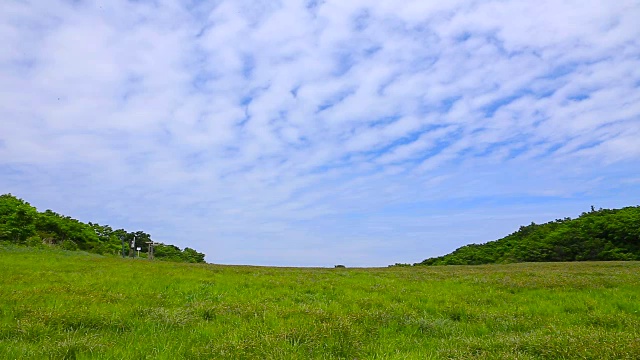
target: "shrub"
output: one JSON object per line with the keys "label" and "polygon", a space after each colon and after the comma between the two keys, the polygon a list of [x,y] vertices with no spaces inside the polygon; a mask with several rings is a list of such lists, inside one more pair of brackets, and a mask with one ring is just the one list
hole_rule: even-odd
{"label": "shrub", "polygon": [[78,250],[78,246],[74,241],[70,240],[65,240],[60,243],[60,248],[64,250],[68,250],[73,251]]}
{"label": "shrub", "polygon": [[43,246],[43,242],[41,238],[37,235],[36,235],[29,237],[26,241],[26,245],[30,247],[41,247]]}

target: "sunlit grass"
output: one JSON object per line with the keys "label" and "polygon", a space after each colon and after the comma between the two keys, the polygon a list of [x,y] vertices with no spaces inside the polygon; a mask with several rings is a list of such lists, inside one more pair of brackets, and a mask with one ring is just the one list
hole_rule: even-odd
{"label": "sunlit grass", "polygon": [[394,359],[487,358],[548,359],[571,358],[598,359],[640,359],[640,262],[520,264],[506,265],[357,269],[310,269],[196,265],[123,259],[60,251],[0,247],[0,358],[191,359]]}

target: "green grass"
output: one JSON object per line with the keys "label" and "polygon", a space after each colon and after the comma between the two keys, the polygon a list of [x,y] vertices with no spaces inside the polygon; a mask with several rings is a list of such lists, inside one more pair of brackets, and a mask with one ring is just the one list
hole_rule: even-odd
{"label": "green grass", "polygon": [[452,358],[463,359],[640,359],[640,262],[560,263],[367,269],[332,269],[277,268],[201,265],[121,259],[73,252],[0,246],[0,359],[84,359],[445,359]]}

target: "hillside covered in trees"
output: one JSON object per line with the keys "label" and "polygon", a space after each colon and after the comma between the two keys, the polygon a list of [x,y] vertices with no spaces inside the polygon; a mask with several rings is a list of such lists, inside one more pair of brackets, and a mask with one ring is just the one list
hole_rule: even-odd
{"label": "hillside covered in trees", "polygon": [[[68,250],[81,250],[105,255],[109,254],[114,255],[121,254],[123,250],[123,241],[128,251],[130,242],[134,239],[136,247],[140,247],[143,254],[148,253],[148,246],[147,242],[152,241],[150,235],[142,231],[128,232],[123,229],[114,230],[110,226],[93,223],[84,223],[68,216],[64,216],[49,210],[39,212],[27,202],[10,194],[0,195],[0,242],[8,242],[13,244],[31,246],[56,246]],[[188,247],[183,250],[173,245],[162,244],[154,246],[154,258],[171,261],[198,263],[205,263],[204,254]]]}
{"label": "hillside covered in trees", "polygon": [[583,213],[577,219],[565,218],[542,224],[532,223],[501,239],[483,244],[473,244],[462,247],[447,255],[428,259],[413,265],[468,265],[498,263],[532,262],[575,261],[640,260],[640,206],[617,209],[604,209],[596,210],[592,207],[590,212]]}

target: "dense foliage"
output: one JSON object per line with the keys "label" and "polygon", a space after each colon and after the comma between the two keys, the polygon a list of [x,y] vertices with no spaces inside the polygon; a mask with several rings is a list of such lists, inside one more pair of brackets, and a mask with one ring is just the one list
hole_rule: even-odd
{"label": "dense foliage", "polygon": [[[148,242],[152,241],[151,236],[143,231],[128,232],[123,229],[114,230],[109,225],[102,225],[90,222],[86,224],[70,217],[61,215],[49,210],[40,212],[28,203],[10,194],[0,195],[0,242],[7,242],[15,244],[38,247],[47,245],[56,246],[68,250],[83,250],[89,252],[101,254],[120,254],[123,250],[123,242],[129,250],[129,245],[133,240],[136,247],[140,247],[143,257],[148,251]],[[154,248],[154,257],[158,259],[183,262],[204,263],[205,255],[189,248],[181,249],[173,245],[160,244]]]}
{"label": "dense foliage", "polygon": [[450,254],[425,260],[415,265],[468,265],[498,263],[531,262],[576,261],[640,260],[640,206],[617,209],[592,209],[575,219],[565,218],[542,224],[532,223],[501,239],[483,244],[473,244],[461,247]]}

